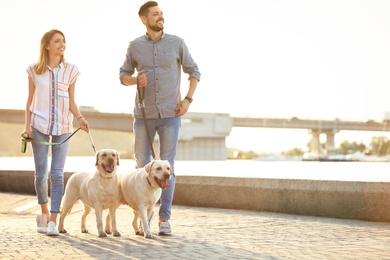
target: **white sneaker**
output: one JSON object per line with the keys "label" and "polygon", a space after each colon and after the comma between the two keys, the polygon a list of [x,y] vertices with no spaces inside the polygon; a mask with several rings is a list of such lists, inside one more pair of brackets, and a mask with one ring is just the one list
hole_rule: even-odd
{"label": "white sneaker", "polygon": [[172,232],[171,229],[170,223],[167,221],[160,221],[159,224],[159,235],[162,236],[170,236]]}
{"label": "white sneaker", "polygon": [[36,216],[37,228],[37,232],[40,233],[47,233],[47,218],[46,214],[40,214],[42,215],[38,215]]}
{"label": "white sneaker", "polygon": [[59,234],[59,232],[56,226],[56,225],[57,224],[52,221],[51,220],[48,224],[47,235],[52,236],[58,236]]}

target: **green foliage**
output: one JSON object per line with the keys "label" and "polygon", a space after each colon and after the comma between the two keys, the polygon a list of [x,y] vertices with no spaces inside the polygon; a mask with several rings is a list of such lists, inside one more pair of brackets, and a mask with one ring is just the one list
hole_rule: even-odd
{"label": "green foliage", "polygon": [[378,136],[380,137],[372,137],[370,144],[370,152],[376,155],[383,156],[387,154],[390,154],[390,140],[387,138],[383,136]]}
{"label": "green foliage", "polygon": [[338,153],[341,154],[351,154],[357,152],[362,152],[366,150],[366,145],[362,143],[353,142],[349,142],[347,139],[340,144],[340,146],[337,150]]}
{"label": "green foliage", "polygon": [[304,152],[302,149],[298,148],[294,148],[292,149],[291,149],[287,151],[282,152],[282,155],[291,156],[301,156],[305,153]]}
{"label": "green foliage", "polygon": [[258,154],[253,151],[244,151],[234,148],[228,148],[228,156],[227,154],[228,159],[239,159],[241,160],[246,159],[250,160],[259,156],[259,154]]}

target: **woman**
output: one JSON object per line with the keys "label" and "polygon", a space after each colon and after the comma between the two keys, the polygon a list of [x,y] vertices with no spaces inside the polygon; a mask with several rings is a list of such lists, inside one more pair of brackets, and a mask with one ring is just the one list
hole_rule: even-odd
{"label": "woman", "polygon": [[[41,215],[37,215],[37,231],[40,233],[46,233],[49,235],[57,235],[59,234],[56,224],[64,188],[64,167],[69,145],[69,140],[63,143],[70,135],[73,130],[73,116],[75,116],[81,129],[89,133],[89,124],[82,116],[75,101],[75,88],[76,80],[80,73],[76,66],[65,61],[64,56],[66,45],[65,36],[60,30],[50,30],[44,34],[41,40],[39,58],[37,63],[30,65],[27,69],[29,85],[29,89],[25,115],[25,129],[20,136],[31,136],[33,153],[35,165],[35,179],[34,183],[38,201],[41,207]],[[48,208],[48,161],[49,147],[51,147],[51,162],[50,175],[51,185],[50,189],[51,204],[50,215]],[[63,144],[50,146],[41,142],[62,143]]]}

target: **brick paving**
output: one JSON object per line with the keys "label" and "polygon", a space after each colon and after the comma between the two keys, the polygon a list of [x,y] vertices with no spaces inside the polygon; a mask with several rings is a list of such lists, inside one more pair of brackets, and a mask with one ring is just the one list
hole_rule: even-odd
{"label": "brick paving", "polygon": [[157,217],[152,221],[152,229],[156,239],[146,239],[134,234],[131,224],[133,214],[130,208],[122,206],[118,209],[117,218],[118,228],[121,233],[120,237],[109,236],[104,238],[98,237],[94,212],[87,217],[87,226],[89,233],[85,234],[80,232],[81,205],[76,204],[73,213],[65,218],[65,227],[69,233],[53,237],[36,232],[35,216],[39,210],[35,196],[0,192],[0,259],[192,259],[376,259],[390,259],[390,223],[386,223],[292,215],[275,213],[180,206],[174,205],[171,223],[174,235],[164,237],[158,236]]}

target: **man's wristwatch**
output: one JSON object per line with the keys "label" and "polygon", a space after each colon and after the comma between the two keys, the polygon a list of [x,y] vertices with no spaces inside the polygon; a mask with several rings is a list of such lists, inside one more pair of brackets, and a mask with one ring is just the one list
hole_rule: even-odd
{"label": "man's wristwatch", "polygon": [[186,99],[190,102],[188,103],[191,103],[193,102],[193,98],[186,96],[185,99]]}

